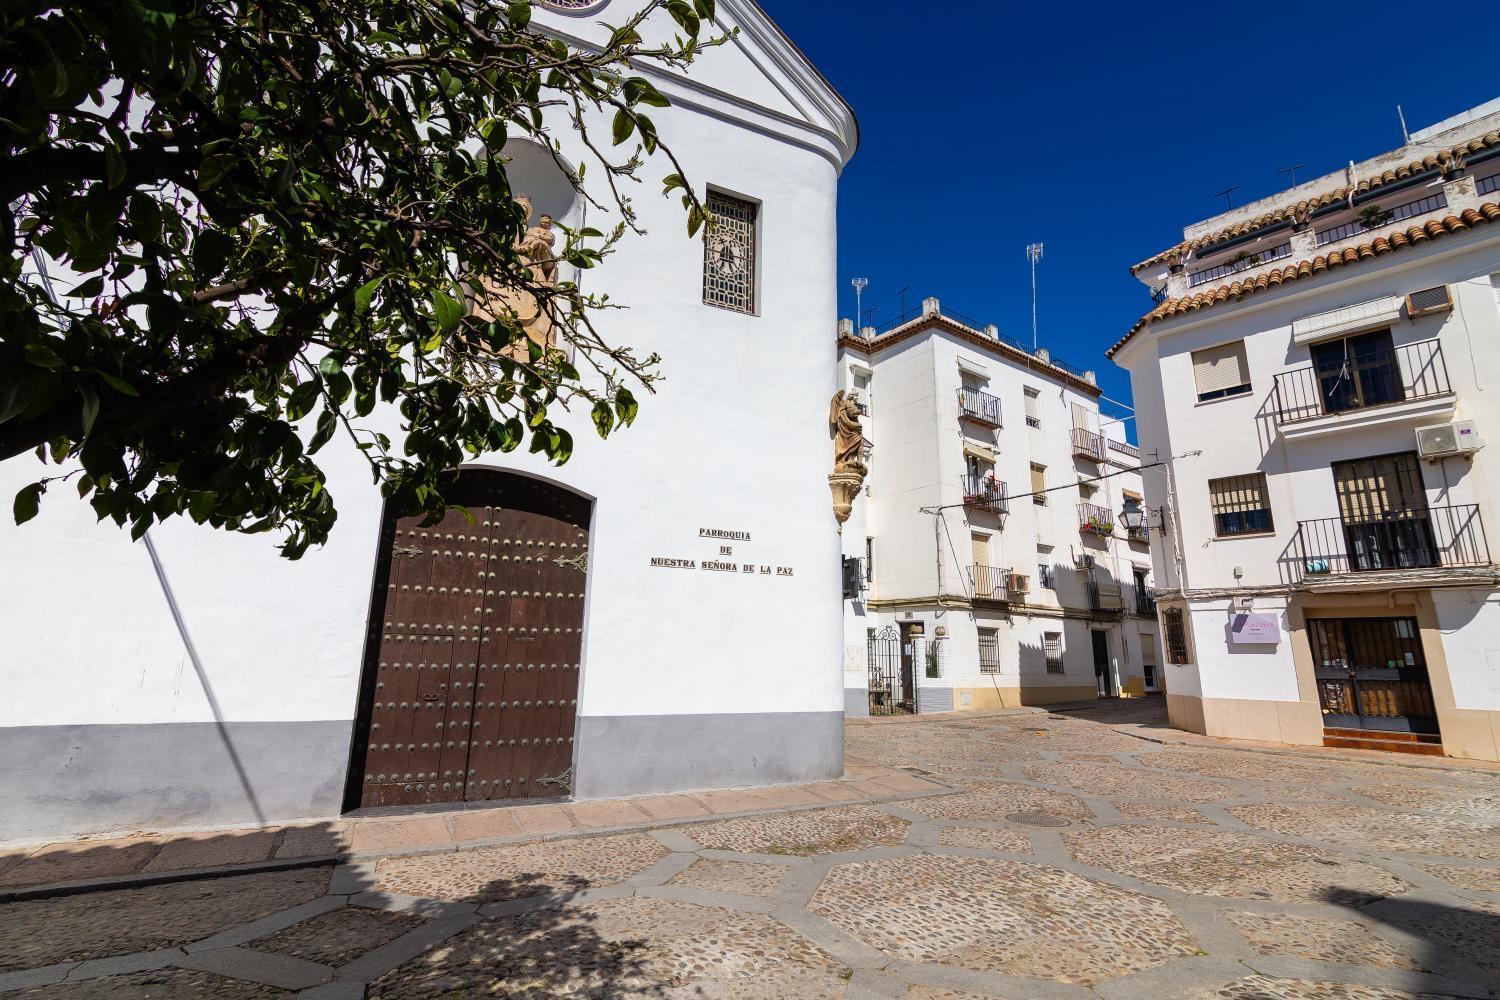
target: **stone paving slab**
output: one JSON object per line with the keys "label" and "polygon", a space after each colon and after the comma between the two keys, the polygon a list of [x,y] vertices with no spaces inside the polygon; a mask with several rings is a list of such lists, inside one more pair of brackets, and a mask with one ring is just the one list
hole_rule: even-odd
{"label": "stone paving slab", "polygon": [[849,776],[794,789],[740,790],[593,803],[547,803],[298,825],[262,837],[246,831],[14,850],[0,872],[35,879],[76,871],[160,878],[193,873],[220,836],[245,856],[322,851],[344,856],[336,866],[241,874],[0,903],[0,995],[77,1000],[139,996],[159,1000],[266,1000],[300,995],[316,1000],[506,996],[521,998],[654,997],[666,1000],[1074,1000],[1429,1000],[1492,997],[1500,981],[1500,864],[1493,860],[1500,774],[1384,766],[1356,756],[1324,759],[1214,745],[1150,743],[1091,720],[1028,709],[849,726]]}

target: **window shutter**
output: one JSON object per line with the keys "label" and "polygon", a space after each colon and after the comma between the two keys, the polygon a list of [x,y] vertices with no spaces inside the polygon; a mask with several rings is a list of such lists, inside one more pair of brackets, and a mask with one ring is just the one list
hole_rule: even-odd
{"label": "window shutter", "polygon": [[1039,412],[1038,395],[1034,390],[1027,389],[1024,394],[1025,396],[1025,416],[1032,418],[1039,418]]}
{"label": "window shutter", "polygon": [[1030,470],[1031,478],[1031,489],[1033,493],[1042,493],[1045,489],[1045,468],[1037,465],[1032,465]]}
{"label": "window shutter", "polygon": [[1236,342],[1192,353],[1192,358],[1196,388],[1199,396],[1251,383],[1243,342]]}

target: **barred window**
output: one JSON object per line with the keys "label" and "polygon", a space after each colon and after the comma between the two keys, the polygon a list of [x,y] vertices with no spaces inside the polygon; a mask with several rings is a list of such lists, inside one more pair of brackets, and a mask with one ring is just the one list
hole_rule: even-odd
{"label": "barred window", "polygon": [[1063,638],[1062,633],[1054,632],[1045,632],[1043,640],[1043,647],[1046,664],[1047,674],[1064,674],[1063,653]]}
{"label": "barred window", "polygon": [[980,672],[990,674],[999,673],[1000,667],[998,645],[998,630],[994,628],[978,628],[978,644]]}
{"label": "barred window", "polygon": [[757,230],[758,206],[754,203],[710,190],[705,204],[713,218],[705,233],[705,251],[703,281],[703,301],[707,304],[747,313],[755,313],[755,279],[757,263]]}
{"label": "barred window", "polygon": [[1215,535],[1220,538],[1246,534],[1274,531],[1273,519],[1267,492],[1265,475],[1260,473],[1208,480]]}
{"label": "barred window", "polygon": [[1039,410],[1039,391],[1029,387],[1023,389],[1025,402],[1025,417],[1028,427],[1039,428],[1041,424]]}
{"label": "barred window", "polygon": [[1175,665],[1182,665],[1190,663],[1185,625],[1181,608],[1170,608],[1163,612],[1163,619],[1165,626],[1165,643],[1168,662]]}

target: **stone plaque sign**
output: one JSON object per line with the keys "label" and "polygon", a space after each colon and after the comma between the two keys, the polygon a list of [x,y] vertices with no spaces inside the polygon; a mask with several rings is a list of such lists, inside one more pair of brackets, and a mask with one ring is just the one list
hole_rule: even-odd
{"label": "stone plaque sign", "polygon": [[1235,644],[1278,644],[1281,636],[1280,623],[1277,615],[1248,613],[1235,615],[1231,625],[1231,641]]}

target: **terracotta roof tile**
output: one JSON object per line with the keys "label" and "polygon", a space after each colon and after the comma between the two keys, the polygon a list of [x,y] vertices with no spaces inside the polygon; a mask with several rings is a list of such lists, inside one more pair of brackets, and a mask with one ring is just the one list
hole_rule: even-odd
{"label": "terracotta roof tile", "polygon": [[1152,323],[1197,311],[1232,299],[1238,301],[1247,295],[1273,288],[1302,278],[1323,274],[1331,270],[1408,247],[1416,246],[1447,235],[1461,232],[1482,224],[1500,221],[1500,203],[1486,202],[1478,207],[1387,234],[1361,244],[1268,270],[1252,278],[1237,281],[1191,295],[1164,301],[1134,324],[1128,333],[1106,352],[1110,358],[1141,330]]}
{"label": "terracotta roof tile", "polygon": [[1132,274],[1151,266],[1183,258],[1202,249],[1246,234],[1262,228],[1284,222],[1305,220],[1313,212],[1334,203],[1347,200],[1350,194],[1362,194],[1384,185],[1403,180],[1431,169],[1461,164],[1464,158],[1475,153],[1500,146],[1500,130],[1496,130],[1363,179],[1353,186],[1343,185],[1317,196],[1278,208],[1254,218],[1237,223],[1211,234],[1184,241],[1132,266]]}

